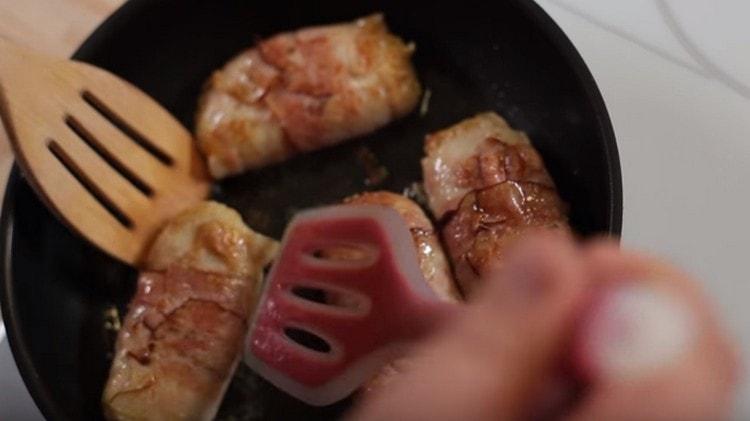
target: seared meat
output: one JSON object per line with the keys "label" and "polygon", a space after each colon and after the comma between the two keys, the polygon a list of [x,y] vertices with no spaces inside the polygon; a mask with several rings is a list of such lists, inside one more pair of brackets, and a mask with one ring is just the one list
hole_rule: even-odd
{"label": "seared meat", "polygon": [[196,122],[196,135],[201,149],[207,157],[210,171],[217,178],[279,162],[297,153],[322,148],[372,131],[410,112],[417,104],[421,89],[410,60],[414,48],[389,32],[381,14],[376,14],[348,23],[306,28],[273,36],[237,56],[212,76],[200,101]]}
{"label": "seared meat", "polygon": [[230,208],[215,202],[205,202],[176,217],[162,230],[152,246],[147,257],[146,266],[148,270],[163,271],[174,265],[198,271],[255,279],[263,268],[273,257],[278,249],[276,242],[251,230],[246,226],[237,212]]}
{"label": "seared meat", "polygon": [[476,288],[478,283],[488,270],[502,264],[504,253],[510,244],[529,230],[542,228],[567,230],[566,207],[553,188],[534,183],[508,181],[469,193],[461,202],[460,206],[443,228],[442,235],[448,253],[452,260],[457,281],[468,298]]}
{"label": "seared meat", "polygon": [[432,212],[437,219],[441,219],[446,213],[456,209],[460,201],[471,191],[494,185],[509,180],[534,182],[550,187],[554,185],[545,168],[542,160],[524,133],[512,129],[503,118],[492,112],[487,112],[465,120],[455,125],[437,132],[427,135],[425,141],[425,156],[422,161],[424,184]]}
{"label": "seared meat", "polygon": [[277,247],[275,242],[249,230],[235,211],[215,203],[204,203],[174,219],[159,235],[151,251],[146,272],[141,273],[136,294],[132,301],[117,340],[114,359],[103,397],[105,417],[111,420],[208,420],[214,417],[239,358],[261,271],[272,257]]}
{"label": "seared meat", "polygon": [[465,120],[455,125],[427,136],[425,142],[425,157],[422,161],[425,188],[432,211],[444,224],[441,232],[447,252],[452,262],[456,279],[465,297],[469,297],[488,268],[502,263],[503,254],[508,245],[530,228],[567,228],[566,206],[557,195],[554,184],[544,166],[543,160],[524,133],[511,128],[504,119],[491,111]]}

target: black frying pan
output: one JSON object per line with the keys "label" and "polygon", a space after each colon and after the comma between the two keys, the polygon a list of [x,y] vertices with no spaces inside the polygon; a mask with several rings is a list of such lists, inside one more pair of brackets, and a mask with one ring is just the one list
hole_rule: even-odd
{"label": "black frying pan", "polygon": [[[597,233],[620,234],[622,209],[620,169],[614,135],[603,101],[587,68],[565,35],[535,3],[519,0],[473,1],[433,1],[430,5],[404,0],[370,2],[346,1],[131,0],[104,23],[76,53],[74,57],[108,69],[143,88],[190,127],[201,85],[213,69],[260,37],[302,26],[347,20],[376,11],[383,11],[392,31],[418,44],[414,60],[422,83],[433,92],[428,114],[423,118],[415,114],[357,141],[300,157],[276,167],[249,173],[217,184],[214,197],[238,209],[253,228],[278,238],[294,209],[335,202],[346,196],[364,190],[365,170],[355,156],[365,144],[391,173],[381,188],[398,191],[419,179],[423,135],[484,110],[497,110],[515,127],[526,130],[544,157],[564,199],[571,204],[571,223],[583,236]],[[14,167],[8,183],[0,228],[2,235],[2,309],[16,361],[34,399],[48,419],[101,419],[100,396],[109,366],[113,337],[104,328],[107,310],[114,306],[123,311],[134,289],[135,271],[114,261],[66,230],[43,206]],[[342,412],[346,402],[326,408],[310,408],[282,394],[242,367],[230,388],[220,412],[219,419],[328,419]]]}

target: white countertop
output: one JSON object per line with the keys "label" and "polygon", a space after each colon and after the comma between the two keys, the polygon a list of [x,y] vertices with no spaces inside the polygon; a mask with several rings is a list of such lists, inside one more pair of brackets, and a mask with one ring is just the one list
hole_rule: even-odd
{"label": "white countertop", "polygon": [[[706,288],[715,299],[727,324],[737,337],[742,348],[745,368],[750,366],[750,285],[744,264],[750,253],[750,226],[744,218],[750,217],[750,27],[746,22],[750,12],[750,0],[539,0],[540,5],[556,20],[577,47],[597,81],[608,107],[618,140],[624,184],[624,210],[623,241],[625,245],[652,251],[668,257],[703,280]],[[25,391],[10,356],[7,341],[0,341],[0,419],[32,420],[42,418]],[[750,384],[746,382],[737,400],[736,419],[750,419]]]}
{"label": "white countertop", "polygon": [[26,389],[15,365],[8,343],[6,339],[0,338],[0,420],[17,421],[30,421],[43,419]]}
{"label": "white countertop", "polygon": [[[750,367],[750,284],[745,265],[750,258],[750,167],[750,28],[747,24],[750,8],[748,0],[539,0],[541,4],[563,29],[576,46],[594,75],[605,100],[615,129],[622,167],[624,196],[623,244],[662,254],[702,279],[706,288],[715,299],[728,326],[738,338],[743,352],[744,366]],[[750,385],[746,380],[737,400],[736,419],[750,419]]]}

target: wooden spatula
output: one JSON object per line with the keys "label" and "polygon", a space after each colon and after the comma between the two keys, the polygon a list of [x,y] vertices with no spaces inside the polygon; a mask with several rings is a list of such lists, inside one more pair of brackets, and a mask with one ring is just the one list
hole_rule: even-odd
{"label": "wooden spatula", "polygon": [[115,258],[132,265],[138,265],[155,234],[166,220],[206,197],[210,187],[210,180],[203,161],[188,131],[153,99],[127,82],[101,69],[80,62],[44,57],[22,49],[0,38],[0,112],[20,168],[43,201],[72,229]]}

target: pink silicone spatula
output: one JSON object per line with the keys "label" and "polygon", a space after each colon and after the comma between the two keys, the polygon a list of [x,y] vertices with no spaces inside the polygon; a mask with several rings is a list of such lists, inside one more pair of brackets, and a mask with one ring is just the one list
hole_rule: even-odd
{"label": "pink silicone spatula", "polygon": [[[389,208],[371,205],[344,205],[304,211],[297,215],[286,230],[279,257],[270,272],[250,330],[245,360],[251,368],[281,389],[303,401],[315,405],[326,405],[345,398],[399,352],[404,344],[423,335],[448,314],[458,310],[458,306],[439,301],[424,280],[408,228],[397,212]],[[345,250],[345,256],[325,256],[336,250]]]}

